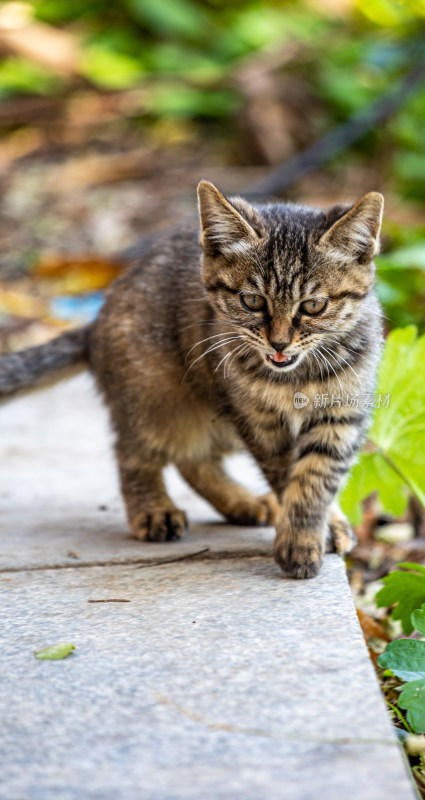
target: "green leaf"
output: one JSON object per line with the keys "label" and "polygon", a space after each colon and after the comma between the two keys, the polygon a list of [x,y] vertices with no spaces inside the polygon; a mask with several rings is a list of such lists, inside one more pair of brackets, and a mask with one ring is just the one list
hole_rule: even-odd
{"label": "green leaf", "polygon": [[60,89],[62,84],[62,80],[47,69],[40,66],[26,59],[12,56],[0,63],[0,93],[30,94],[49,95]]}
{"label": "green leaf", "polygon": [[378,491],[382,507],[386,512],[399,517],[405,510],[408,499],[408,493],[406,484],[402,477],[387,463],[381,453],[362,453],[358,462],[351,471],[346,485],[340,495],[339,501],[342,509],[353,524],[357,524],[361,521],[362,515],[361,501],[376,491]]}
{"label": "green leaf", "polygon": [[135,17],[155,33],[161,36],[180,36],[199,41],[207,29],[211,30],[208,19],[201,5],[188,0],[169,0],[165,3],[160,3],[156,0],[126,0],[126,4]]}
{"label": "green leaf", "polygon": [[411,616],[411,620],[414,627],[422,636],[425,636],[425,604],[423,604],[420,609],[416,609]]}
{"label": "green leaf", "polygon": [[[418,572],[408,572],[398,569],[391,572],[383,579],[384,586],[378,592],[376,596],[376,602],[379,607],[387,607],[397,604],[391,613],[393,619],[401,620],[404,633],[408,635],[413,632],[412,614],[425,603],[425,574],[422,572],[423,568],[419,567]],[[417,569],[417,565],[405,564],[397,566],[403,566],[412,569]]]}
{"label": "green leaf", "polygon": [[401,516],[405,510],[408,502],[408,490],[406,484],[400,476],[385,460],[381,454],[376,454],[376,468],[379,475],[378,488],[379,497],[383,508],[386,512],[396,517]]}
{"label": "green leaf", "polygon": [[351,471],[346,485],[340,495],[339,501],[342,509],[354,525],[360,523],[362,517],[361,500],[373,493],[379,483],[379,464],[377,465],[376,455],[372,453],[364,453]]}
{"label": "green leaf", "polygon": [[358,503],[374,491],[378,491],[384,510],[399,516],[405,507],[408,493],[414,494],[425,507],[425,373],[423,366],[425,359],[425,335],[418,338],[415,325],[392,331],[387,340],[379,372],[376,393],[382,397],[390,396],[388,407],[376,407],[368,438],[375,451],[362,453],[342,496],[342,505],[351,520],[358,520]]}
{"label": "green leaf", "polygon": [[103,88],[115,90],[126,89],[139,83],[143,69],[140,61],[129,55],[115,51],[102,44],[94,43],[85,46],[81,59],[81,68],[84,75],[95,84]]}
{"label": "green leaf", "polygon": [[396,286],[390,281],[383,278],[381,273],[378,279],[377,288],[377,292],[380,302],[385,306],[396,306],[407,301],[409,297],[409,286],[404,286],[402,287]]}
{"label": "green leaf", "polygon": [[58,660],[66,658],[75,648],[74,644],[68,643],[61,643],[54,645],[40,651],[35,652],[35,657],[38,659],[54,660]]}
{"label": "green leaf", "polygon": [[238,100],[233,92],[224,90],[209,91],[207,92],[177,84],[169,84],[163,83],[155,88],[146,104],[150,112],[157,115],[173,117],[220,116],[225,108],[230,112],[236,109]]}
{"label": "green leaf", "polygon": [[408,681],[423,678],[425,679],[425,642],[413,639],[398,639],[388,644],[384,652],[378,658],[378,663],[380,667],[391,670],[399,679]]}
{"label": "green leaf", "polygon": [[270,47],[276,42],[291,36],[290,26],[292,21],[289,17],[287,10],[282,13],[282,9],[275,8],[271,7],[267,8],[264,4],[258,4],[250,8],[244,7],[240,11],[235,30],[236,36],[247,44],[250,49],[260,49],[264,47]]}
{"label": "green leaf", "polygon": [[405,685],[400,695],[398,702],[398,706],[407,711],[407,719],[415,733],[421,733],[425,732],[425,678],[421,678],[410,682]]}

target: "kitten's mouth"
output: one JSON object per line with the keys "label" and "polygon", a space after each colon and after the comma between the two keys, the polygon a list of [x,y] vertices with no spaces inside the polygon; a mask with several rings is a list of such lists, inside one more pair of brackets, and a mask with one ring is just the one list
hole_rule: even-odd
{"label": "kitten's mouth", "polygon": [[276,367],[280,369],[285,368],[295,363],[298,358],[298,354],[291,355],[287,355],[281,352],[277,352],[273,354],[268,354],[266,357],[268,361]]}

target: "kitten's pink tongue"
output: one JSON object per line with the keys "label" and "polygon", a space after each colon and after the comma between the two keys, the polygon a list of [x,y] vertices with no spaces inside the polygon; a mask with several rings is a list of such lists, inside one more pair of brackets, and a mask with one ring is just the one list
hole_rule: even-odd
{"label": "kitten's pink tongue", "polygon": [[274,361],[278,363],[282,363],[290,359],[290,356],[286,355],[279,351],[278,352],[272,355],[273,362]]}

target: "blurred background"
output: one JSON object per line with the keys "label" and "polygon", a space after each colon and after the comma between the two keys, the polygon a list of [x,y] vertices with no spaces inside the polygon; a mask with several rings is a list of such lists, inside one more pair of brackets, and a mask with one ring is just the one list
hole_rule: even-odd
{"label": "blurred background", "polygon": [[[382,191],[386,200],[382,255],[378,259],[378,291],[385,309],[387,331],[413,323],[423,334],[425,324],[425,0],[164,0],[35,0],[0,4],[0,351],[5,352],[45,341],[62,330],[94,318],[106,287],[126,265],[125,251],[139,238],[154,238],[194,212],[196,183],[202,176],[215,182],[226,193],[251,190],[313,205],[355,200],[371,189]],[[359,545],[351,561],[352,586],[356,592],[382,575],[400,558],[423,560],[425,553],[425,423],[412,430],[411,418],[425,415],[424,388],[415,389],[414,378],[424,373],[420,349],[394,397],[402,396],[408,423],[401,451],[414,473],[416,490],[405,509],[407,493],[383,476],[382,459],[371,473],[365,454],[348,489],[357,503],[380,485],[381,504],[374,493],[363,505],[363,516],[357,529]],[[406,358],[393,352],[385,378],[403,369]],[[386,416],[389,428],[398,423],[396,402],[392,417]],[[407,385],[411,386],[411,409],[406,400]]]}
{"label": "blurred background", "polygon": [[[152,236],[176,224],[194,209],[196,183],[201,176],[215,181],[224,192],[239,192],[271,175],[274,195],[317,205],[355,199],[372,188],[385,194],[384,255],[380,258],[379,289],[390,327],[415,322],[422,330],[425,314],[425,1],[419,0],[267,0],[258,3],[239,0],[71,0],[0,2],[0,348],[5,351],[46,340],[60,329],[93,318],[101,302],[103,289],[124,266],[122,254],[139,236]],[[345,123],[337,141],[330,141],[311,167],[280,178],[275,168],[294,164],[293,159]]]}

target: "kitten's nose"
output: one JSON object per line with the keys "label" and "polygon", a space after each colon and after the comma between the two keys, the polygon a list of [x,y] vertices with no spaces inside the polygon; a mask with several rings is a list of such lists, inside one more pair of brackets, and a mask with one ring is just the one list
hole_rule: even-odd
{"label": "kitten's nose", "polygon": [[283,352],[290,344],[291,342],[290,340],[284,341],[274,341],[270,340],[271,345],[275,350],[279,352]]}

